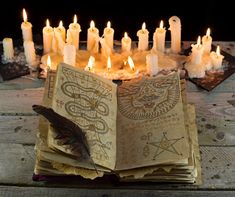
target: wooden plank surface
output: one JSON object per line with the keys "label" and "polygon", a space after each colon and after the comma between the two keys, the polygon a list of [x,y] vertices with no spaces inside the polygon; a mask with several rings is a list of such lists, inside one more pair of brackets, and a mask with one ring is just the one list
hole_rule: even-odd
{"label": "wooden plank surface", "polygon": [[103,190],[102,188],[98,189],[94,189],[72,188],[52,188],[30,187],[18,187],[0,186],[0,196],[9,197],[23,197],[28,196],[39,197],[44,196],[48,197],[81,196],[91,196],[96,197],[100,196],[107,197],[128,196],[143,197],[149,196],[154,197],[178,197],[182,196],[199,197],[221,197],[219,196],[227,197],[231,197],[235,196],[235,191],[215,191],[217,192],[211,191],[190,191],[184,190],[186,191],[172,190],[140,190],[136,189],[131,190],[123,189],[107,189]]}
{"label": "wooden plank surface", "polygon": [[1,152],[0,157],[0,184],[4,183],[5,184],[32,184],[32,173],[34,168],[35,158],[34,150],[34,146],[24,146],[20,144],[6,143],[0,143],[0,148]]}
{"label": "wooden plank surface", "polygon": [[1,102],[0,109],[0,115],[12,115],[16,114],[18,115],[22,114],[26,114],[30,115],[35,114],[32,110],[32,105],[35,104],[41,104],[43,95],[43,89],[39,88],[41,89],[35,89],[15,90],[1,90],[0,93],[0,104]]}
{"label": "wooden plank surface", "polygon": [[39,116],[0,116],[0,143],[14,143],[29,144],[33,144],[35,143],[36,133],[38,132]]}
{"label": "wooden plank surface", "polygon": [[[62,183],[46,184],[46,186],[76,187],[91,188],[99,187],[112,188],[126,188],[133,189],[137,188],[142,189],[163,189],[186,188],[195,190],[199,188],[202,189],[235,189],[235,147],[211,147],[201,146],[202,165],[203,179],[204,183],[200,186],[184,185],[179,184],[175,185],[169,184],[145,183],[134,183],[130,184],[124,183],[113,183],[106,180],[87,181],[83,179],[79,179],[70,183]],[[29,146],[18,144],[0,143],[0,149],[2,152],[0,155],[0,167],[1,171],[0,176],[0,184],[22,185],[35,186],[39,186],[43,184],[42,182],[33,182],[31,179],[33,172],[34,165],[35,161],[34,146]]]}
{"label": "wooden plank surface", "polygon": [[197,124],[199,135],[199,141],[200,145],[235,145],[235,98],[233,93],[218,93],[210,92],[212,93],[206,92],[189,92],[188,95],[188,101],[195,104],[196,108]]}
{"label": "wooden plank surface", "polygon": [[0,83],[0,90],[19,90],[33,88],[39,88],[44,86],[44,81],[46,80],[40,79],[36,79],[38,78],[34,75],[32,76],[30,75],[26,75],[28,76],[23,76],[19,78],[14,79]]}

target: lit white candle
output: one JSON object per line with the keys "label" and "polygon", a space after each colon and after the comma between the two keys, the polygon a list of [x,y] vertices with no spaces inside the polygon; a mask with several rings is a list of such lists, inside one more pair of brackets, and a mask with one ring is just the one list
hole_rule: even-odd
{"label": "lit white candle", "polygon": [[51,27],[48,18],[46,21],[46,25],[43,29],[43,48],[44,54],[46,54],[50,52],[51,52],[52,48],[52,41],[54,34],[53,28]]}
{"label": "lit white candle", "polygon": [[27,21],[27,14],[24,8],[23,10],[23,18],[24,22],[22,22],[21,26],[23,38],[23,41],[32,41],[32,25],[31,23]]}
{"label": "lit white candle", "polygon": [[90,56],[88,62],[88,63],[84,70],[87,71],[94,72],[94,69],[93,69],[95,62],[95,58],[92,56]]}
{"label": "lit white candle", "polygon": [[34,42],[32,41],[24,41],[24,51],[26,59],[26,62],[31,65],[34,65],[36,61],[36,55],[34,46]]}
{"label": "lit white candle", "polygon": [[54,31],[58,33],[62,38],[65,43],[65,38],[66,32],[65,28],[64,28],[62,20],[59,22],[59,26],[55,28],[54,27]]}
{"label": "lit white candle", "polygon": [[74,19],[73,24],[72,22],[69,26],[69,29],[67,31],[67,43],[73,44],[75,47],[77,51],[79,48],[79,40],[81,29],[80,25],[77,22],[77,17],[78,16],[74,15]]}
{"label": "lit white candle", "polygon": [[149,33],[147,29],[146,30],[146,25],[144,22],[142,25],[142,29],[137,32],[138,40],[139,38],[138,45],[138,50],[147,50],[148,48],[148,43]]}
{"label": "lit white candle", "polygon": [[148,54],[146,57],[146,63],[147,73],[151,76],[153,76],[157,74],[158,72],[158,56],[155,54]]}
{"label": "lit white candle", "polygon": [[169,29],[171,32],[171,52],[174,53],[179,53],[181,50],[181,23],[180,19],[176,16],[172,16],[169,20],[170,27]]}
{"label": "lit white candle", "polygon": [[191,48],[192,46],[191,62],[193,64],[201,64],[202,60],[203,50],[204,50],[202,45],[201,44],[201,37],[199,36],[197,40],[197,44],[193,45],[192,43]]}
{"label": "lit white candle", "polygon": [[90,28],[88,29],[87,38],[87,50],[91,52],[92,53],[98,53],[99,49],[99,31],[95,26],[95,24],[93,20],[92,20],[90,24]]}
{"label": "lit white candle", "polygon": [[108,41],[104,38],[100,38],[100,41],[99,39],[101,46],[101,52],[104,57],[107,57],[111,55],[112,51],[110,47],[106,41]]}
{"label": "lit white candle", "polygon": [[208,28],[205,36],[203,36],[202,41],[203,46],[204,48],[204,52],[205,54],[209,54],[211,52],[212,38],[210,35],[210,28]]}
{"label": "lit white candle", "polygon": [[153,48],[161,52],[164,52],[165,50],[165,39],[166,31],[164,27],[163,26],[163,21],[161,20],[159,28],[156,28],[156,30],[154,34],[153,39],[154,43],[153,44]]}
{"label": "lit white candle", "polygon": [[3,51],[4,59],[7,60],[12,59],[14,56],[14,51],[12,38],[4,38],[3,41]]}
{"label": "lit white candle", "polygon": [[62,56],[63,54],[63,52],[65,43],[64,39],[65,35],[65,27],[64,29],[62,21],[60,21],[59,26],[55,28],[54,29],[54,36],[52,42],[52,48],[53,52],[56,52],[61,54]]}
{"label": "lit white candle", "polygon": [[131,39],[125,31],[124,36],[121,41],[122,51],[123,52],[129,52],[131,49],[131,44],[132,40]]}
{"label": "lit white candle", "polygon": [[214,69],[218,69],[222,67],[222,63],[224,56],[220,54],[220,48],[218,45],[215,53],[213,50],[210,54],[211,60],[212,60],[212,64]]}
{"label": "lit white candle", "polygon": [[113,46],[114,34],[114,30],[115,29],[111,28],[111,23],[112,22],[108,21],[107,26],[104,30],[104,37],[105,41],[111,50],[113,50]]}
{"label": "lit white candle", "polygon": [[70,44],[66,43],[68,44],[65,44],[63,53],[64,55],[63,57],[64,63],[74,66],[76,65],[76,47],[74,45]]}

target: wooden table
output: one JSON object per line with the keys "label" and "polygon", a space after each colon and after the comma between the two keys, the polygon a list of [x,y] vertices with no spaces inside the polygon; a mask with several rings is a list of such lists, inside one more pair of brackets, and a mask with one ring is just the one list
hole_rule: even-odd
{"label": "wooden table", "polygon": [[[90,181],[80,181],[69,183],[55,183],[33,182],[32,177],[35,159],[34,147],[36,134],[38,131],[38,117],[32,110],[31,106],[34,104],[40,104],[42,100],[44,80],[32,79],[24,77],[0,83],[0,186],[0,196],[51,196],[127,196],[182,196],[180,195],[189,196],[235,196],[235,75],[233,75],[210,92],[198,88],[193,84],[187,81],[187,94],[189,102],[194,103],[196,107],[200,149],[202,160],[202,166],[203,184],[199,186],[172,184],[146,183],[123,183],[117,184],[109,183],[103,184],[98,181],[94,182]],[[235,56],[235,42],[218,42],[222,47],[222,49]],[[189,42],[184,42],[184,46],[189,46]]]}

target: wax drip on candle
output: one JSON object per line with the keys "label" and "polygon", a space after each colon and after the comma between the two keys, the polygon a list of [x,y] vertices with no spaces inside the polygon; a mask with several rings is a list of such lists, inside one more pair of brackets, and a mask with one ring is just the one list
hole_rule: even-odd
{"label": "wax drip on candle", "polygon": [[23,9],[23,19],[26,24],[27,21],[27,14],[25,9]]}
{"label": "wax drip on candle", "polygon": [[109,57],[108,55],[107,64],[107,69],[110,70],[112,66],[111,61],[110,55]]}

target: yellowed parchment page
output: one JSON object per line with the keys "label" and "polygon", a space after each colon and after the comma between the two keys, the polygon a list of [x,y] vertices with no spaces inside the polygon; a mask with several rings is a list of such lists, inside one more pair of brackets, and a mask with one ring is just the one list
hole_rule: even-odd
{"label": "yellowed parchment page", "polygon": [[[116,162],[116,120],[117,110],[116,85],[111,81],[100,77],[90,72],[87,72],[77,68],[61,63],[58,67],[56,78],[52,104],[52,108],[59,114],[71,120],[81,127],[86,134],[92,158],[96,164],[113,170]],[[68,154],[72,153],[64,146],[60,146],[60,150],[68,153]]]}
{"label": "yellowed parchment page", "polygon": [[116,169],[121,170],[154,165],[159,164],[176,162],[185,159],[189,158],[189,148],[187,132],[186,133],[184,118],[184,114],[180,89],[180,80],[177,73],[173,73],[166,76],[160,76],[153,78],[142,78],[125,82],[120,86],[118,88],[118,100],[117,133],[117,160]]}

